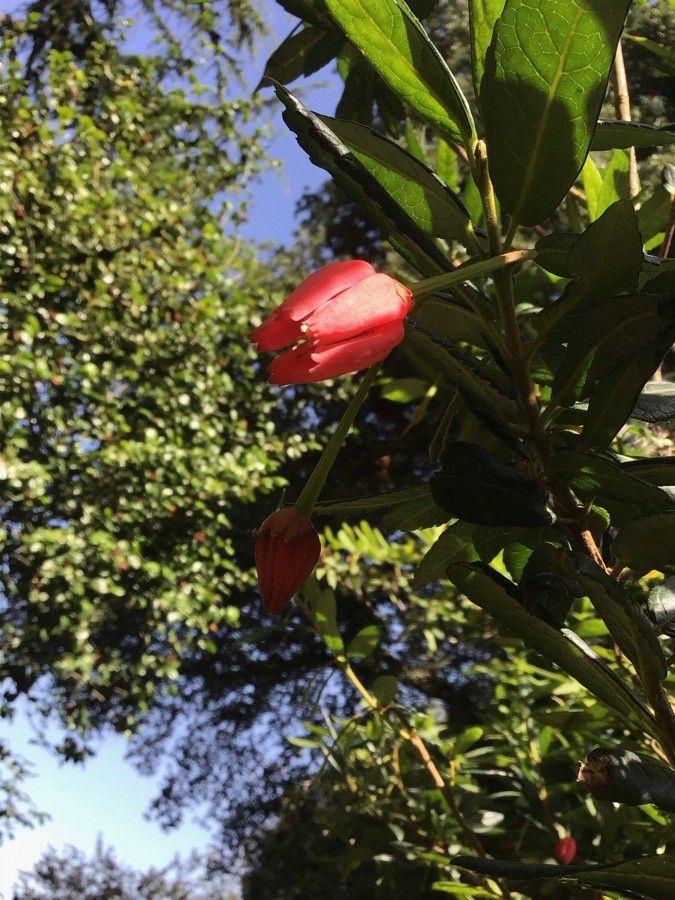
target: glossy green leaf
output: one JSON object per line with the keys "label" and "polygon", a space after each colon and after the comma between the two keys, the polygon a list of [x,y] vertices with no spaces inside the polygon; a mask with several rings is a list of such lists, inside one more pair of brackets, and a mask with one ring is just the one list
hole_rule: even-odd
{"label": "glossy green leaf", "polygon": [[453,139],[461,136],[468,138],[475,132],[469,106],[454,77],[417,19],[403,0],[378,0],[377,4],[365,0],[324,0],[325,5],[333,19],[397,95],[421,118]]}
{"label": "glossy green leaf", "polygon": [[467,522],[495,526],[504,525],[533,526],[550,524],[556,519],[550,508],[550,498],[547,491],[538,483],[524,477],[513,467],[492,456],[480,446],[458,441],[447,443],[441,456],[442,468],[431,480],[432,494],[437,503],[451,515]]}
{"label": "glossy green leaf", "polygon": [[598,218],[599,200],[602,189],[602,175],[590,153],[583,166],[581,173],[581,179],[583,188],[586,198],[586,206],[590,222],[594,221]]}
{"label": "glossy green leaf", "polygon": [[449,269],[449,262],[436,245],[416,224],[404,209],[396,203],[389,194],[321,120],[280,84],[275,84],[276,94],[284,105],[283,119],[295,134],[300,145],[308,154],[312,162],[328,171],[341,189],[353,200],[361,206],[364,211],[384,232],[398,251],[423,274],[433,274]]}
{"label": "glossy green leaf", "polygon": [[670,126],[663,126],[659,127],[642,123],[609,120],[598,122],[591,145],[591,150],[604,150],[634,147],[641,148],[664,146],[670,146],[675,140],[675,130]]}
{"label": "glossy green leaf", "polygon": [[320,115],[321,120],[354,155],[396,202],[422,230],[431,235],[464,242],[474,251],[478,246],[468,212],[461,201],[431,170],[399,145],[375,131],[365,126]]}
{"label": "glossy green leaf", "polygon": [[496,26],[481,85],[480,103],[486,126],[491,172],[502,208],[522,224],[535,225],[552,214],[575,180],[586,158],[602,103],[615,50],[629,5],[629,0],[507,0]]}
{"label": "glossy green leaf", "polygon": [[573,677],[606,705],[631,722],[638,722],[643,729],[654,736],[658,736],[658,728],[646,706],[600,659],[596,653],[576,635],[568,630],[560,631],[530,613],[508,592],[489,575],[467,565],[456,564],[449,567],[447,574],[449,579],[477,605],[482,608],[504,627],[515,634],[529,647]]}

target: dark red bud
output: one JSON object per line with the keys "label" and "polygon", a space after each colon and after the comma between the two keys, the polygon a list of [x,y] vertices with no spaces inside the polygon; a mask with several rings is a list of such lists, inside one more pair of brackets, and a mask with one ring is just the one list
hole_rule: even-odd
{"label": "dark red bud", "polygon": [[258,532],[255,547],[255,560],[259,583],[259,588],[265,610],[270,614],[277,614],[283,611],[292,597],[303,585],[315,567],[321,551],[320,539],[309,518],[294,507],[279,509],[264,520]]}
{"label": "dark red bud", "polygon": [[558,841],[554,849],[554,856],[557,862],[561,865],[568,865],[575,859],[577,852],[577,843],[573,837],[569,836]]}

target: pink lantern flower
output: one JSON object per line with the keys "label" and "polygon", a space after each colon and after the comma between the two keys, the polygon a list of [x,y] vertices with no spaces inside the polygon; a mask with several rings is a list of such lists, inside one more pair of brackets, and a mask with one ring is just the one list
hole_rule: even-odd
{"label": "pink lantern flower", "polygon": [[360,260],[328,264],[311,275],[249,336],[259,350],[268,351],[287,349],[273,360],[269,367],[270,383],[282,385],[316,382],[367,368],[385,358],[404,337],[404,320],[413,307],[413,296],[410,290],[388,275],[376,272],[370,263]]}

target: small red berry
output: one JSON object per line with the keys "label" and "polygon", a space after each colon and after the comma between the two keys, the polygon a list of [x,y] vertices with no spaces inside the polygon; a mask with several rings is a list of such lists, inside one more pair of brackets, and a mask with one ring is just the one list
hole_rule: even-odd
{"label": "small red berry", "polygon": [[556,843],[554,850],[554,856],[557,862],[561,865],[568,865],[575,859],[577,852],[577,843],[573,837],[569,836],[563,838]]}

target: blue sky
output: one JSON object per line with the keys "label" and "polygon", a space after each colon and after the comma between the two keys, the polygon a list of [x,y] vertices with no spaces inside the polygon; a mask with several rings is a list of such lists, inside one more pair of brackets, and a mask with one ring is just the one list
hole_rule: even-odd
{"label": "blue sky", "polygon": [[[87,853],[92,853],[99,833],[105,843],[114,847],[120,860],[136,867],[163,866],[177,854],[184,855],[206,843],[207,833],[189,819],[181,828],[164,834],[155,823],[144,820],[144,812],[155,793],[157,780],[140,776],[124,758],[126,746],[124,738],[111,735],[98,744],[96,756],[83,766],[61,765],[47,752],[31,743],[31,728],[25,715],[20,714],[13,724],[0,721],[0,738],[32,763],[34,775],[25,786],[37,807],[51,814],[50,822],[34,829],[19,829],[14,839],[0,847],[0,897],[9,900],[18,871],[30,869],[48,845],[59,847],[71,843]],[[249,221],[242,230],[246,238],[258,241],[288,242],[293,235],[295,202],[306,188],[314,189],[325,179],[325,174],[311,165],[277,114],[271,123],[275,135],[270,145],[270,154],[283,162],[281,168],[264,174],[256,186]],[[259,81],[266,57],[296,22],[271,0],[262,0],[259,4],[271,34],[260,40],[255,59],[246,65],[245,74],[248,85],[252,87]],[[302,83],[304,100],[319,111],[332,113],[338,96],[335,76],[327,68],[314,77],[311,90]],[[22,6],[20,0],[0,0],[0,13],[16,13]]]}

